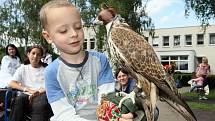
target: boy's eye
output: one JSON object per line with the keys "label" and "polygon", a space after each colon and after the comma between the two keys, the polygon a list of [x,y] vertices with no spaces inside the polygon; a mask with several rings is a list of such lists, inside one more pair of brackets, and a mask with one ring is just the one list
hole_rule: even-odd
{"label": "boy's eye", "polygon": [[79,26],[75,28],[78,30],[83,29],[81,28],[83,27]]}
{"label": "boy's eye", "polygon": [[61,29],[60,28],[59,33],[66,33],[67,31],[67,29]]}

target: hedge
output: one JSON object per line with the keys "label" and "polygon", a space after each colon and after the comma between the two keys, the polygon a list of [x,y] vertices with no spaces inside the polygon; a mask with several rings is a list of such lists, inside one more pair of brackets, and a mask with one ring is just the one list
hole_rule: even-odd
{"label": "hedge", "polygon": [[[181,84],[183,85],[181,86],[191,86],[187,83],[190,79],[191,81],[191,78],[192,74],[190,73],[175,73],[174,76],[175,82],[178,78],[179,79]],[[210,89],[211,89],[215,88],[215,75],[209,75],[208,80],[209,85]]]}

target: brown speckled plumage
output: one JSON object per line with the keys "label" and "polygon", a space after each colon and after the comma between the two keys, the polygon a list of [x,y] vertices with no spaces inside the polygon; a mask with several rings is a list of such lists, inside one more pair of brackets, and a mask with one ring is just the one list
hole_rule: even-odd
{"label": "brown speckled plumage", "polygon": [[[143,90],[147,98],[148,97],[150,97],[151,90],[150,83],[154,83],[158,89],[160,98],[164,100],[174,108],[180,112],[188,121],[194,121],[196,120],[194,114],[186,103],[181,97],[177,90],[173,84],[173,83],[167,81],[166,78],[165,72],[154,50],[144,38],[132,30],[127,26],[124,24],[117,23],[113,23],[109,31],[108,38],[108,42],[110,49],[111,57],[118,62],[117,63],[119,64],[127,69],[135,79],[137,81],[137,85],[139,85]],[[153,107],[151,103],[149,98],[148,99],[141,101],[143,102],[142,106],[145,110],[146,111],[147,119],[149,121],[153,120]]]}

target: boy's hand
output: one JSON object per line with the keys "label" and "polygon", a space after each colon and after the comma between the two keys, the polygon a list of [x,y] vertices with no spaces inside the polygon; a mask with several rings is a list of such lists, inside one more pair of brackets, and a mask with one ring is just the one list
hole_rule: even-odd
{"label": "boy's hand", "polygon": [[134,116],[133,115],[132,113],[128,113],[126,114],[122,114],[122,118],[121,116],[120,121],[133,121]]}

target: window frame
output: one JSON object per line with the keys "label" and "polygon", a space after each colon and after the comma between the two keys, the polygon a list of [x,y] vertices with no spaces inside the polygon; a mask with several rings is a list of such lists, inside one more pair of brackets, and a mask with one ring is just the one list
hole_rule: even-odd
{"label": "window frame", "polygon": [[[170,45],[170,43],[169,36],[163,36],[163,47],[169,47]],[[166,45],[165,46],[165,44],[166,44]]]}
{"label": "window frame", "polygon": [[[192,35],[190,34],[186,35],[185,36],[185,45],[188,46],[192,46]],[[189,37],[190,37],[190,40],[186,39]],[[191,44],[188,44],[189,43]]]}
{"label": "window frame", "polygon": [[[196,44],[199,45],[204,45],[205,44],[204,39],[204,34],[197,34],[197,39]],[[202,38],[203,39],[199,39],[200,35]],[[201,42],[203,43],[198,43]]]}
{"label": "window frame", "polygon": [[159,38],[160,37],[157,36],[153,37],[152,42],[152,46],[155,47],[159,47]]}
{"label": "window frame", "polygon": [[89,49],[87,47],[88,42],[86,38],[85,40],[84,38],[83,49],[85,50]]}
{"label": "window frame", "polygon": [[90,48],[91,50],[95,49],[96,45],[96,43],[95,38],[91,38],[90,41]]}
{"label": "window frame", "polygon": [[180,35],[174,35],[173,37],[173,41],[174,41],[173,45],[176,47],[180,46],[181,42],[180,41]]}
{"label": "window frame", "polygon": [[[209,33],[209,44],[211,45],[215,45],[215,33]],[[211,43],[211,36],[213,36],[213,43]]]}
{"label": "window frame", "polygon": [[[188,59],[189,55],[161,55],[160,57],[161,61],[160,59],[162,65],[165,66],[164,63],[170,65],[171,62],[175,62],[176,64],[176,70],[174,71],[189,71],[189,57]],[[187,69],[182,69],[182,66],[185,66],[186,68]],[[185,56],[187,57],[183,59],[182,60],[182,56],[186,57]],[[177,60],[176,58],[177,56]]]}

